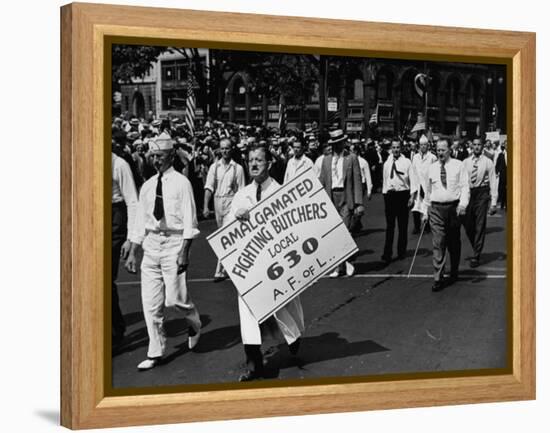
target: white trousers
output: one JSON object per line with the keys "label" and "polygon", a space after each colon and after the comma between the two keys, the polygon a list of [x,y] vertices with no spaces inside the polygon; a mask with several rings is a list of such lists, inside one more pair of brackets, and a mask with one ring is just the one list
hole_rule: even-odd
{"label": "white trousers", "polygon": [[[304,317],[300,298],[296,297],[285,306],[274,314],[278,327],[284,337],[286,342],[290,345],[300,337],[304,331]],[[243,344],[252,345],[262,345],[262,338],[260,326],[245,303],[239,295],[238,300],[241,336]]]}
{"label": "white trousers", "polygon": [[[230,209],[232,201],[235,196],[214,196],[214,208],[217,226],[219,229],[225,225],[230,222]],[[220,259],[219,261],[218,259],[216,269],[216,274],[220,273],[223,269]]]}
{"label": "white trousers", "polygon": [[144,256],[141,265],[141,293],[143,310],[149,339],[148,357],[159,357],[165,355],[166,343],[166,337],[163,326],[164,318],[164,308],[173,307],[183,314],[188,323],[197,331],[202,327],[199,314],[188,292],[186,282],[186,272],[177,275],[177,256],[183,244],[183,237],[179,235],[164,235],[148,233],[143,243]]}

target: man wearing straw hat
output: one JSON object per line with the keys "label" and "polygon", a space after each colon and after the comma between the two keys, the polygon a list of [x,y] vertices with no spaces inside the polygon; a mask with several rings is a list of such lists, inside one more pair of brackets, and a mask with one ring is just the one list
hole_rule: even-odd
{"label": "man wearing straw hat", "polygon": [[136,250],[138,245],[142,245],[144,254],[141,266],[141,290],[143,309],[149,340],[147,358],[137,366],[140,371],[151,369],[158,365],[161,361],[166,349],[166,337],[163,327],[165,307],[172,307],[182,314],[190,325],[188,343],[189,349],[193,349],[197,344],[200,336],[201,323],[197,309],[189,294],[186,281],[186,272],[189,262],[189,252],[192,241],[199,233],[192,187],[188,179],[173,168],[174,154],[174,142],[168,134],[164,133],[150,143],[153,163],[158,173],[145,182],[140,192],[132,243],[126,266],[130,272],[136,273]]}
{"label": "man wearing straw hat", "polygon": [[[319,158],[315,164],[319,173],[320,181],[328,194],[339,213],[346,227],[349,231],[351,225],[352,215],[361,215],[364,213],[363,200],[363,191],[362,187],[360,166],[356,156],[352,154],[344,154],[344,146],[347,141],[347,137],[341,129],[338,129],[330,132],[330,138],[327,143],[332,147],[332,152]],[[337,267],[329,276],[335,278],[343,274],[345,265],[345,272],[347,276],[352,276],[355,271],[354,267],[351,263],[346,261]]]}

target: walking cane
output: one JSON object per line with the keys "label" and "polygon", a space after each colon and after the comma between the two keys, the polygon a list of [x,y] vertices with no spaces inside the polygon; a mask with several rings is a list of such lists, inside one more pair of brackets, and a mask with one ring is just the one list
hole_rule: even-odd
{"label": "walking cane", "polygon": [[417,244],[415,251],[409,270],[407,277],[408,278],[410,277],[413,267],[418,251],[421,240],[426,224],[427,224],[427,220],[424,220],[422,224],[421,230]]}

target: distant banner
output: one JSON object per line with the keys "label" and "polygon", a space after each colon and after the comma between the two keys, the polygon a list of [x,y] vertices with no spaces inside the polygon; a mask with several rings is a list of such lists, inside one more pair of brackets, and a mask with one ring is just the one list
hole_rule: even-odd
{"label": "distant banner", "polygon": [[311,167],[283,185],[280,189],[257,204],[250,211],[248,221],[234,221],[221,228],[207,238],[216,255],[221,261],[242,298],[260,324],[309,287],[329,271],[353,255],[359,249]]}
{"label": "distant banner", "polygon": [[500,140],[500,134],[498,131],[494,131],[492,132],[486,132],[486,140],[490,140],[492,142],[499,142]]}

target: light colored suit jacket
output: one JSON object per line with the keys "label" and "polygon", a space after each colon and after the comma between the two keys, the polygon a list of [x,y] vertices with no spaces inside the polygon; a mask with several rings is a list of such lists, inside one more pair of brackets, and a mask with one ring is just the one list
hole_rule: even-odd
{"label": "light colored suit jacket", "polygon": [[[360,166],[356,155],[349,154],[344,156],[343,166],[344,192],[345,205],[352,211],[357,205],[363,205],[363,198],[361,176]],[[332,162],[333,156],[331,155],[324,156],[319,177],[321,183],[329,195],[331,197],[332,187]],[[335,205],[340,206],[344,204],[344,203],[335,203]]]}

